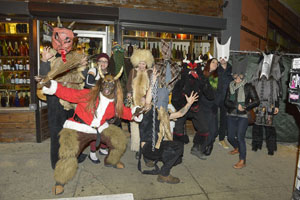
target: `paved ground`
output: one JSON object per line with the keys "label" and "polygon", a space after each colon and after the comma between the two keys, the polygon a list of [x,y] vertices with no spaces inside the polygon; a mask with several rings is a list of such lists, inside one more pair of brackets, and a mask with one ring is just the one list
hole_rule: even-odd
{"label": "paved ground", "polygon": [[134,157],[135,154],[128,149],[122,159],[126,166],[125,170],[103,167],[103,156],[99,156],[102,161],[100,165],[92,164],[88,159],[80,165],[77,173],[73,180],[66,185],[64,194],[57,196],[52,195],[51,188],[54,183],[53,172],[50,166],[49,151],[49,139],[41,143],[18,143],[14,144],[0,143],[0,200],[27,199],[48,199],[72,197],[80,197],[115,194],[132,193],[135,199],[144,199],[151,200],[155,199],[194,200],[230,200],[236,199],[247,200],[286,200],[290,199],[293,188],[296,164],[297,152],[296,146],[292,144],[279,144],[277,153],[273,156],[268,156],[265,147],[260,151],[255,153],[251,151],[250,140],[247,140],[247,167],[238,171],[231,166],[238,161],[238,156],[229,155],[216,141],[214,150],[212,154],[206,161],[200,160],[189,153],[192,144],[185,145],[184,161],[181,165],[177,166],[172,170],[172,174],[180,178],[182,183],[173,185],[156,182],[156,176],[147,175],[143,175],[137,171],[137,161]]}

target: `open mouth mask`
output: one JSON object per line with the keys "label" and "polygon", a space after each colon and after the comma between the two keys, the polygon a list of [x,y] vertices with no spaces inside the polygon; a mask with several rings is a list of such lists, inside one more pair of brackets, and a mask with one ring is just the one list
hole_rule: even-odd
{"label": "open mouth mask", "polygon": [[65,63],[66,61],[66,54],[72,50],[74,35],[73,31],[71,29],[75,22],[73,22],[66,28],[62,27],[59,17],[58,18],[57,27],[53,28],[52,41],[52,46],[60,55],[61,53],[62,59]]}

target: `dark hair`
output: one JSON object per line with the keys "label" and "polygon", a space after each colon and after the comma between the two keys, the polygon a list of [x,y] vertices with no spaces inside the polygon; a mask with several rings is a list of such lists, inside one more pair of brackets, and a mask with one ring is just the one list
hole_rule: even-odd
{"label": "dark hair", "polygon": [[217,71],[217,70],[212,71],[214,72],[210,72],[210,65],[213,60],[219,61],[215,58],[211,58],[213,59],[209,59],[206,64],[204,68],[203,73],[205,77],[208,77],[212,75],[214,78],[218,76]]}

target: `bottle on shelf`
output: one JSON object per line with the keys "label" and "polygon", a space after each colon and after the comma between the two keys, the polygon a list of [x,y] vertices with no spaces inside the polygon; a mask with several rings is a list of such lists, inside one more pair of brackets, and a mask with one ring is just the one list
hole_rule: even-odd
{"label": "bottle on shelf", "polygon": [[24,102],[24,106],[27,107],[29,106],[30,101],[27,90],[25,93]]}
{"label": "bottle on shelf", "polygon": [[175,44],[173,44],[172,53],[172,58],[175,59],[176,59],[176,51]]}
{"label": "bottle on shelf", "polygon": [[5,79],[4,72],[2,69],[0,72],[0,84],[5,84],[6,80]]}
{"label": "bottle on shelf", "polygon": [[23,41],[21,41],[19,46],[19,50],[20,56],[25,56],[26,54],[26,47],[23,43]]}
{"label": "bottle on shelf", "polygon": [[30,69],[29,59],[26,59],[26,70],[29,71]]}
{"label": "bottle on shelf", "polygon": [[26,41],[25,46],[25,56],[29,56],[29,45]]}
{"label": "bottle on shelf", "polygon": [[16,72],[14,81],[16,85],[19,84],[20,84],[19,74],[17,73]]}
{"label": "bottle on shelf", "polygon": [[179,45],[177,45],[176,54],[176,59],[180,59],[181,56],[180,55]]}
{"label": "bottle on shelf", "polygon": [[132,47],[131,42],[128,47],[128,57],[131,57],[133,52],[133,45]]}
{"label": "bottle on shelf", "polygon": [[188,47],[188,51],[187,56],[188,60],[191,60],[192,59],[192,55],[190,49],[190,47]]}
{"label": "bottle on shelf", "polygon": [[11,41],[8,42],[7,52],[8,56],[14,56],[14,50],[12,46]]}
{"label": "bottle on shelf", "polygon": [[15,78],[13,73],[12,73],[8,76],[10,76],[10,82],[11,84],[15,84]]}
{"label": "bottle on shelf", "polygon": [[145,42],[143,42],[143,49],[145,49]]}
{"label": "bottle on shelf", "polygon": [[1,97],[1,106],[3,107],[7,107],[7,96],[5,92],[2,92]]}
{"label": "bottle on shelf", "polygon": [[183,53],[183,57],[184,59],[186,55],[187,56],[186,46],[184,44]]}
{"label": "bottle on shelf", "polygon": [[20,101],[18,91],[15,92],[14,105],[16,107],[20,107]]}
{"label": "bottle on shelf", "polygon": [[193,47],[193,51],[192,58],[194,60],[196,60],[196,55],[194,50],[195,50]]}
{"label": "bottle on shelf", "polygon": [[157,42],[157,58],[161,58],[162,56],[159,46],[159,42]]}
{"label": "bottle on shelf", "polygon": [[138,49],[141,49],[141,42],[139,40],[138,45]]}
{"label": "bottle on shelf", "polygon": [[2,48],[3,56],[8,56],[8,50],[7,52],[8,46],[6,40],[5,41],[4,39]]}
{"label": "bottle on shelf", "polygon": [[181,43],[180,48],[180,55],[179,59],[181,59],[182,61],[183,57],[183,47],[182,49],[183,45]]}
{"label": "bottle on shelf", "polygon": [[149,42],[148,45],[147,49],[150,50],[151,49],[150,44]]}
{"label": "bottle on shelf", "polygon": [[25,105],[24,91],[23,93],[22,90],[19,94],[20,98],[19,96],[20,107],[24,107]]}
{"label": "bottle on shelf", "polygon": [[18,43],[19,42],[15,41],[14,48],[14,56],[20,56],[19,47],[18,48]]}
{"label": "bottle on shelf", "polygon": [[157,56],[157,52],[156,54],[157,51],[155,45],[155,43],[153,43],[152,52],[153,57],[156,58]]}
{"label": "bottle on shelf", "polygon": [[9,107],[14,107],[14,97],[12,91],[10,91],[9,94]]}
{"label": "bottle on shelf", "polygon": [[16,69],[16,67],[14,59],[12,59],[11,62],[10,66],[10,70],[14,71],[19,69]]}
{"label": "bottle on shelf", "polygon": [[30,77],[28,72],[27,75],[26,84],[28,84],[29,86],[30,82]]}

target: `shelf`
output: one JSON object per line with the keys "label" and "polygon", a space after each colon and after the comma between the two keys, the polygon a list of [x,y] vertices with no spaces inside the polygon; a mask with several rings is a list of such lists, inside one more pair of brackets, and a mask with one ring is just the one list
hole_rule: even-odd
{"label": "shelf", "polygon": [[181,42],[179,41],[184,41],[191,42],[189,41],[200,42],[208,42],[210,43],[214,41],[212,40],[200,40],[196,39],[198,40],[192,39],[186,39],[170,38],[163,38],[159,37],[143,36],[139,36],[127,35],[123,35],[123,38],[127,38],[142,39],[147,39],[160,40],[162,39],[167,41],[169,40]]}
{"label": "shelf", "polygon": [[20,59],[29,58],[29,56],[0,56],[0,59]]}
{"label": "shelf", "polygon": [[0,33],[0,36],[3,37],[3,36],[6,37],[29,37],[30,34],[28,33],[18,33],[14,34],[8,33],[2,33],[4,32]]}
{"label": "shelf", "polygon": [[163,39],[164,40],[181,41],[191,41],[191,39],[183,39],[169,38],[153,37],[149,36],[145,37],[147,36],[137,36],[127,35],[123,35],[124,38],[128,38],[143,39],[148,39],[159,40]]}
{"label": "shelf", "polygon": [[2,70],[2,72],[11,72],[9,73],[13,72],[11,73],[17,72],[15,73],[22,72],[30,72],[30,70],[13,70],[15,71],[11,70]]}

